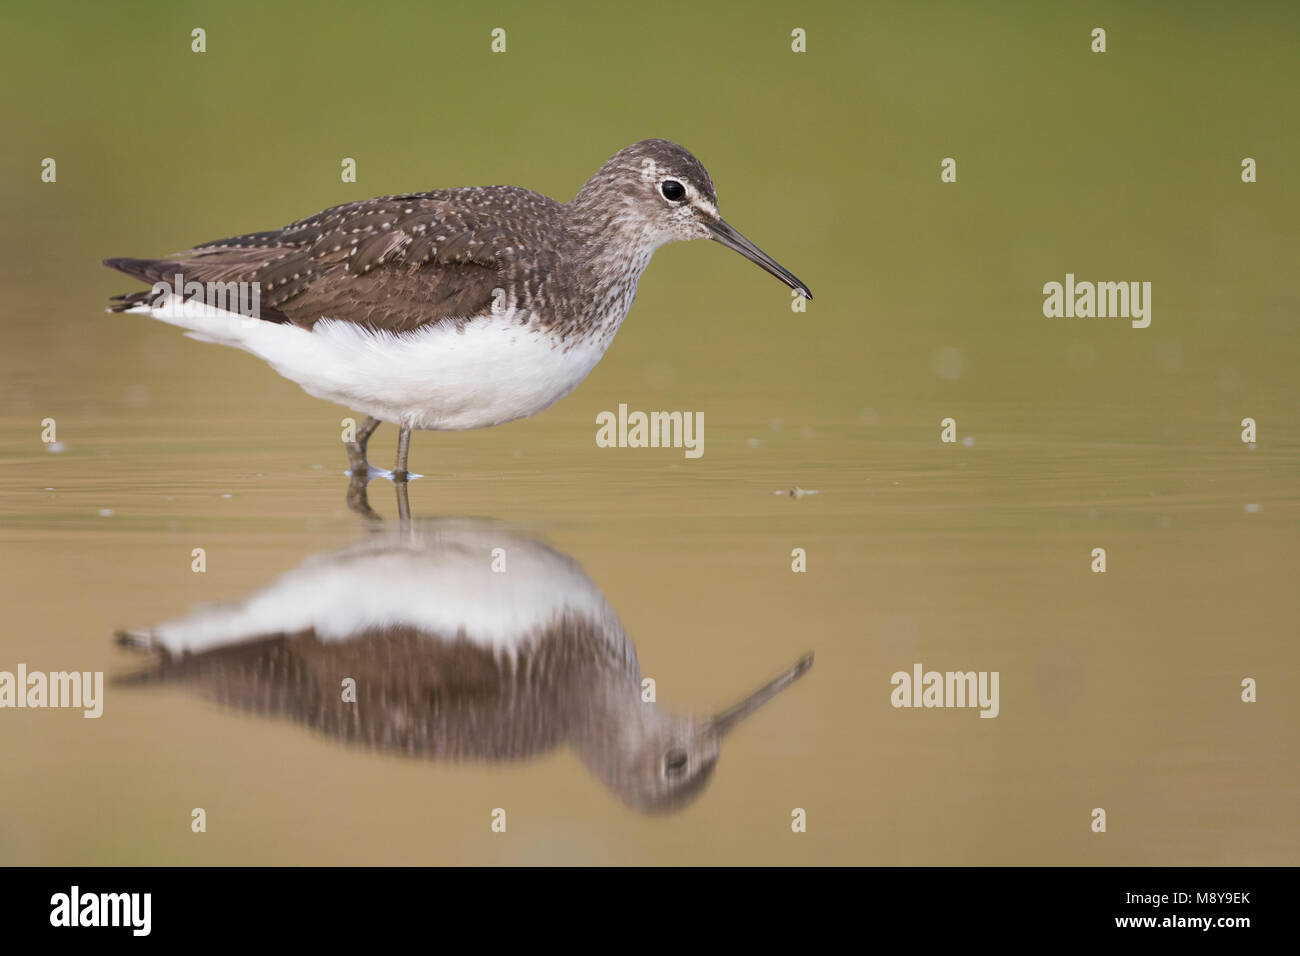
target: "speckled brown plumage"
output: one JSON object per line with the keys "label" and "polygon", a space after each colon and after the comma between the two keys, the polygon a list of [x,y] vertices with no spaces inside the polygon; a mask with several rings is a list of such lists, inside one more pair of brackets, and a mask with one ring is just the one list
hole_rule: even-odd
{"label": "speckled brown plumage", "polygon": [[[324,316],[392,332],[409,332],[434,323],[486,315],[494,309],[524,309],[565,336],[597,318],[602,304],[612,304],[634,291],[640,256],[637,235],[624,234],[626,205],[620,201],[620,186],[654,163],[690,171],[702,195],[716,204],[712,182],[702,164],[679,145],[650,139],[621,151],[600,169],[568,205],[538,193],[514,186],[466,187],[383,197],[336,206],[282,228],[204,243],[165,259],[113,258],[104,264],[146,282],[235,282],[260,284],[262,319],[310,328]],[[149,300],[148,291],[116,296],[113,309],[120,311]]]}

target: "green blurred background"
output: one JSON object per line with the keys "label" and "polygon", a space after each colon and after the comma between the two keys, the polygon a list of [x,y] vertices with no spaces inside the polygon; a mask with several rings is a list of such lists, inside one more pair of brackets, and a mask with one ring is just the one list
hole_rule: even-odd
{"label": "green blurred background", "polygon": [[[338,408],[312,399],[246,354],[191,342],[160,322],[102,313],[106,297],[135,286],[98,265],[104,256],[159,256],[209,239],[272,228],[349,199],[456,185],[516,183],[565,200],[617,148],[650,136],[680,141],[711,169],[725,217],[813,287],[807,314],[791,313],[787,289],[717,244],[675,244],[655,256],[630,317],[605,359],[575,394],[535,419],[481,432],[414,437],[416,514],[485,514],[530,524],[583,564],[605,590],[666,697],[687,708],[727,700],[814,647],[815,670],[729,747],[709,794],[679,818],[643,821],[605,799],[569,755],[512,771],[435,768],[352,753],[297,729],[219,710],[179,692],[113,696],[100,722],[65,713],[0,712],[0,862],[477,862],[1300,863],[1295,569],[1300,558],[1297,172],[1300,9],[1293,4],[791,3],[608,5],[46,3],[7,11],[1,44],[0,571],[8,617],[0,633],[0,667],[124,669],[110,631],[174,616],[194,602],[240,597],[312,553],[344,546],[360,528],[344,507]],[[1001,669],[1002,716],[892,710],[887,677],[917,661],[942,669]],[[593,416],[616,406],[705,411],[706,455],[595,448]],[[1153,322],[1043,318],[1041,287],[1065,277],[1153,282]],[[525,806],[516,841],[493,840],[485,823],[492,805]],[[42,418],[55,418],[65,451],[51,455],[38,440]],[[939,443],[939,420],[951,415],[971,445]],[[188,833],[190,806],[220,822],[203,838]],[[1248,674],[1260,680],[1260,703],[1240,704],[1237,685]],[[1095,805],[1116,821],[1104,837],[1087,830]],[[788,833],[792,806],[810,810],[809,834]],[[790,574],[791,548],[809,549],[809,574]],[[194,546],[213,555],[206,576],[188,571]],[[1087,572],[1095,546],[1111,553],[1106,576]],[[1260,422],[1255,449],[1238,438],[1244,416]],[[382,430],[371,459],[389,461],[394,435]],[[942,158],[957,159],[958,182],[940,183]],[[342,158],[357,159],[357,183],[340,182]],[[796,485],[822,493],[798,500],[771,494]],[[1240,181],[1245,156],[1258,160],[1258,183]],[[40,181],[42,158],[57,159],[57,183]],[[206,29],[207,53],[190,52],[192,28]],[[1101,26],[1109,51],[1090,53],[1090,30]],[[807,53],[790,52],[793,28],[807,30]],[[507,53],[489,52],[496,27],[506,29]]]}

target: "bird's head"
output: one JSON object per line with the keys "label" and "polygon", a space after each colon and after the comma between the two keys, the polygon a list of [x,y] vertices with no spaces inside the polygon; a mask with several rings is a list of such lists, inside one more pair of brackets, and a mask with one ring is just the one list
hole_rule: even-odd
{"label": "bird's head", "polygon": [[632,144],[611,157],[589,181],[569,205],[581,216],[615,224],[620,233],[638,244],[656,248],[669,242],[710,238],[746,257],[809,299],[813,297],[805,284],[746,238],[721,217],[713,181],[704,165],[686,149],[667,140],[651,139]]}

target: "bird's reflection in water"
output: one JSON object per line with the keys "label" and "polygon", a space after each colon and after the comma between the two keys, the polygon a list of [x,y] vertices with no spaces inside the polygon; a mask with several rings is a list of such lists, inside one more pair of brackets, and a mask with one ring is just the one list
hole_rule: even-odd
{"label": "bird's reflection in water", "polygon": [[[600,591],[571,558],[495,523],[466,519],[440,519],[401,523],[343,551],[313,556],[242,602],[203,608],[149,630],[119,634],[121,642],[153,652],[153,667],[125,679],[129,682],[183,682],[251,712],[288,717],[330,737],[380,750],[439,760],[515,761],[570,746],[590,772],[625,803],[646,812],[678,810],[700,793],[712,776],[723,736],[811,667],[810,654],[736,705],[718,714],[701,718],[670,715],[644,699],[635,649]],[[355,680],[355,702],[343,700],[346,678]]]}

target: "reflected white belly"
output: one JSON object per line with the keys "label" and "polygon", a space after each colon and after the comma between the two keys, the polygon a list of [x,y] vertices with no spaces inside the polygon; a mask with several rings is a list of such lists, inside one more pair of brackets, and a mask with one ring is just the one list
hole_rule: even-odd
{"label": "reflected white belly", "polygon": [[[499,652],[516,653],[567,614],[595,623],[620,653],[634,655],[617,618],[599,590],[575,562],[545,546],[484,524],[444,522],[432,526],[431,540],[401,540],[401,533],[383,536],[340,552],[313,556],[246,599],[229,604],[207,605],[139,634],[148,637],[174,654],[203,652],[273,634],[296,634],[311,628],[323,642],[344,642],[372,630],[403,626],[418,629],[431,639],[464,640]],[[493,548],[502,548],[509,573],[493,570]]]}

